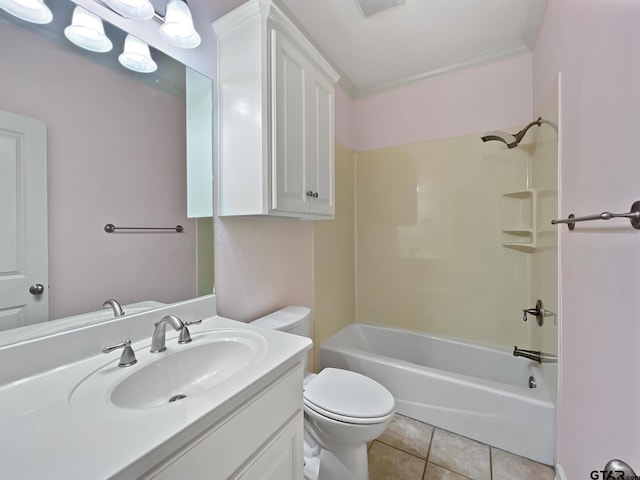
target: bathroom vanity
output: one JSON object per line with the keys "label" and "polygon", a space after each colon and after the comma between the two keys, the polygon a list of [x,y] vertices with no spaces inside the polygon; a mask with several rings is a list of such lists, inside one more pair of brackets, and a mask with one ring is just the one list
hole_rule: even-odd
{"label": "bathroom vanity", "polygon": [[[302,360],[311,346],[309,339],[248,325],[215,315],[215,297],[209,296],[58,334],[0,347],[0,424],[4,439],[0,457],[4,478],[131,479],[302,479],[303,416],[302,411]],[[168,328],[165,352],[151,353],[149,347],[155,323],[166,315],[175,315],[185,322],[203,319],[202,324],[190,326],[192,343],[177,344],[178,333]],[[103,354],[100,349],[130,337],[137,362],[129,367],[118,367],[120,351]]]}

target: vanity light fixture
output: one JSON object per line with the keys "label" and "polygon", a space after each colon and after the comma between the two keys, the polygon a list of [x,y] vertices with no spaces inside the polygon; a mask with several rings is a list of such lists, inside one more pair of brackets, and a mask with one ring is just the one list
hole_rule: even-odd
{"label": "vanity light fixture", "polygon": [[149,73],[154,72],[158,68],[151,56],[148,44],[128,33],[125,40],[123,53],[119,55],[118,60],[123,66],[133,71],[144,73]]}
{"label": "vanity light fixture", "polygon": [[105,0],[105,3],[113,10],[120,15],[126,18],[145,20],[153,18],[155,12],[153,6],[149,0]]}
{"label": "vanity light fixture", "polygon": [[113,48],[113,44],[105,34],[102,20],[97,16],[80,6],[76,6],[73,11],[72,19],[72,23],[64,29],[64,34],[67,39],[78,46],[84,49],[95,52],[108,52]]}
{"label": "vanity light fixture", "polygon": [[197,47],[201,43],[201,39],[194,27],[191,11],[185,1],[181,0],[169,0],[166,6],[166,13],[164,19],[163,24],[160,28],[160,34],[164,39],[176,47],[189,49]]}
{"label": "vanity light fixture", "polygon": [[51,22],[53,18],[52,12],[42,0],[0,0],[0,8],[12,15],[22,20],[33,23],[40,24],[47,24]]}

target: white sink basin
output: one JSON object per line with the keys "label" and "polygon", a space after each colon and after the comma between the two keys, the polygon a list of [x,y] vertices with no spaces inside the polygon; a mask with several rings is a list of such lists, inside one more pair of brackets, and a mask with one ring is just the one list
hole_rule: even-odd
{"label": "white sink basin", "polygon": [[227,382],[258,363],[266,353],[267,341],[260,333],[248,330],[232,330],[226,329],[199,333],[192,335],[193,341],[185,345],[178,345],[175,338],[167,340],[167,351],[160,353],[150,353],[147,345],[136,348],[137,364],[129,367],[117,367],[117,355],[114,361],[89,375],[75,388],[70,397],[71,406],[85,403],[98,395],[114,406],[129,409],[144,409],[188,402],[188,400],[216,388],[221,388]]}

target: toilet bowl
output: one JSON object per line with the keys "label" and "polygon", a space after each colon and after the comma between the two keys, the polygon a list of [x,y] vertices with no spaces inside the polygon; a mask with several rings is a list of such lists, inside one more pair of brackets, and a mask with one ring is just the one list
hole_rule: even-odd
{"label": "toilet bowl", "polygon": [[[306,373],[303,392],[305,437],[305,480],[368,480],[367,443],[379,436],[386,428],[394,412],[395,405],[394,398],[388,390],[373,380],[361,374],[341,369],[326,368],[318,374]],[[310,337],[310,309],[303,307],[288,307],[256,320],[251,324]]]}

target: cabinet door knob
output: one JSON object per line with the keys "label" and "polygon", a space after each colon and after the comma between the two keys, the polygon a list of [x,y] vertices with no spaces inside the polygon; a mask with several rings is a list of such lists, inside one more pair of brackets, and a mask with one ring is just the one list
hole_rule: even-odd
{"label": "cabinet door knob", "polygon": [[318,192],[315,192],[313,195],[314,198],[318,198],[319,195]]}
{"label": "cabinet door knob", "polygon": [[308,197],[312,197],[313,196],[313,192],[310,190],[306,192],[306,196]]}

